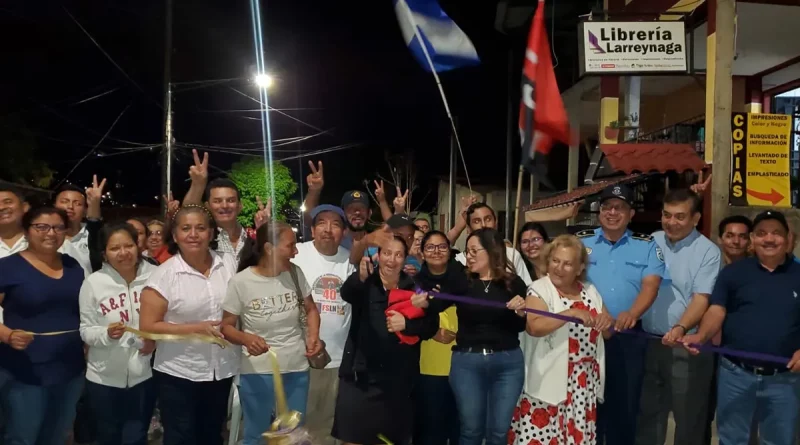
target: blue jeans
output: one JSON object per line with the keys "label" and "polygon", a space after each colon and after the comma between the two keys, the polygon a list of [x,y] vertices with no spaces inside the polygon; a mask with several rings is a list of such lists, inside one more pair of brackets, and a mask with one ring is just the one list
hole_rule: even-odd
{"label": "blue jeans", "polygon": [[73,425],[78,400],[82,392],[84,384],[84,376],[81,374],[64,383],[47,386],[28,385],[12,379],[6,389],[7,405],[8,409],[5,436],[5,445],[64,445]]}
{"label": "blue jeans", "polygon": [[[269,430],[271,425],[275,408],[275,399],[273,379],[273,374],[241,374],[239,391],[244,418],[244,432],[243,445],[261,445],[263,441],[261,434]],[[282,373],[283,385],[286,393],[286,397],[289,410],[297,411],[305,415],[309,388],[309,371]]]}
{"label": "blue jeans", "polygon": [[736,445],[748,443],[754,414],[757,421],[762,445],[790,445],[795,443],[798,415],[800,408],[800,375],[787,372],[771,376],[759,376],[746,371],[724,358],[720,358],[718,374],[717,423],[720,445]]}
{"label": "blue jeans", "polygon": [[449,381],[454,393],[461,423],[459,445],[480,445],[485,438],[487,445],[507,445],[507,437],[516,403],[521,393],[525,377],[523,355],[520,349],[516,349],[488,354],[453,351]]}
{"label": "blue jeans", "polygon": [[447,376],[420,375],[417,380],[414,397],[416,421],[414,439],[413,444],[418,445],[449,445],[458,445],[459,433],[459,422],[456,402]]}
{"label": "blue jeans", "polygon": [[96,423],[96,445],[147,445],[148,431],[156,400],[156,386],[155,379],[151,378],[129,388],[117,388],[86,381],[88,397]]}
{"label": "blue jeans", "polygon": [[597,431],[598,443],[605,443],[617,445],[634,445],[636,437],[636,425],[645,365],[645,357],[648,339],[632,335],[615,335],[605,341],[606,367],[605,394],[604,403],[598,405]]}

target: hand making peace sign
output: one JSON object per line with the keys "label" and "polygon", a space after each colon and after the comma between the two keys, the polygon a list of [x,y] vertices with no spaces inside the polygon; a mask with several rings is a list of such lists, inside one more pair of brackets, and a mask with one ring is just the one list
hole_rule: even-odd
{"label": "hand making peace sign", "polygon": [[86,192],[87,204],[90,205],[95,204],[99,204],[102,198],[103,192],[106,182],[105,177],[98,185],[98,180],[97,175],[93,175],[92,187],[87,188]]}
{"label": "hand making peace sign", "polygon": [[405,210],[409,191],[407,188],[404,194],[401,193],[401,187],[396,187],[397,194],[393,202],[394,210],[395,208],[395,213],[405,213]]}
{"label": "hand making peace sign", "polygon": [[256,196],[257,203],[258,209],[254,216],[254,224],[256,230],[271,219],[271,215],[272,203],[271,198],[268,199],[266,205],[262,202],[260,196]]}
{"label": "hand making peace sign", "polygon": [[311,172],[307,177],[307,183],[309,190],[320,190],[323,188],[324,184],[323,165],[321,161],[318,161],[316,168],[312,161],[307,161]]}
{"label": "hand making peace sign", "polygon": [[204,153],[202,161],[200,160],[199,155],[196,149],[192,150],[194,161],[194,165],[190,166],[189,170],[189,174],[190,178],[193,182],[197,181],[202,182],[206,182],[208,178],[208,153]]}

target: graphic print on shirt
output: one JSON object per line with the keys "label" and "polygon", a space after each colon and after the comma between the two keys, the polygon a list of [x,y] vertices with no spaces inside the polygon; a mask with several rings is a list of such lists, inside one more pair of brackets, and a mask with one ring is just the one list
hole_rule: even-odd
{"label": "graphic print on shirt", "polygon": [[267,319],[274,315],[290,311],[295,311],[297,308],[297,297],[295,291],[272,296],[270,296],[257,298],[249,302],[249,307],[260,317]]}
{"label": "graphic print on shirt", "polygon": [[325,274],[318,277],[314,282],[312,288],[312,296],[320,314],[334,314],[340,316],[345,316],[344,302],[340,297],[340,293],[343,282],[340,277],[332,274]]}
{"label": "graphic print on shirt", "polygon": [[139,312],[139,299],[138,292],[135,291],[131,293],[132,303],[126,300],[130,297],[125,293],[121,293],[117,296],[107,298],[100,301],[98,309],[103,317],[112,312],[118,311],[119,315],[119,321],[125,323],[130,323],[130,315],[129,308],[131,304],[135,305],[137,315]]}

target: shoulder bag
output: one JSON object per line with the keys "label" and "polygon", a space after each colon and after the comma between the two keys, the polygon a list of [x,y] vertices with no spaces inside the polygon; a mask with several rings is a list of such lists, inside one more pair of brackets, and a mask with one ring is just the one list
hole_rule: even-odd
{"label": "shoulder bag", "polygon": [[[305,341],[307,332],[307,315],[304,303],[305,294],[304,296],[299,284],[298,277],[296,270],[296,266],[292,264],[289,271],[295,288],[297,297],[299,321],[301,328],[304,341]],[[315,369],[323,369],[331,362],[331,358],[327,351],[324,341],[320,339],[321,348],[320,352],[313,356],[308,358],[309,366]]]}

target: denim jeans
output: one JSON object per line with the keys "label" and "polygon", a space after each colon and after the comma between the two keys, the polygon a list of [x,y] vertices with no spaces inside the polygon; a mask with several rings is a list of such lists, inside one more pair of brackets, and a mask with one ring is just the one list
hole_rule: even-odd
{"label": "denim jeans", "polygon": [[[272,374],[241,374],[240,379],[240,386],[239,391],[244,418],[244,432],[243,445],[259,445],[263,444],[262,433],[269,430],[273,419],[273,413],[275,409],[275,394]],[[290,410],[297,411],[305,416],[309,385],[309,371],[281,373],[289,411]]]}
{"label": "denim jeans", "polygon": [[159,407],[162,423],[164,430],[163,445],[222,445],[224,426],[227,420],[228,402],[233,377],[220,380],[196,382],[162,373],[154,370],[153,372],[158,389]]}
{"label": "denim jeans", "polygon": [[151,378],[129,388],[117,388],[86,381],[88,397],[96,423],[96,445],[147,445],[148,431],[156,400],[156,388],[155,379]]}
{"label": "denim jeans", "polygon": [[605,443],[617,445],[634,445],[636,437],[636,420],[639,410],[640,397],[645,365],[645,355],[647,347],[647,338],[631,335],[615,335],[605,341],[606,366],[605,397],[604,403],[598,405],[597,432],[599,444]]}
{"label": "denim jeans", "polygon": [[452,355],[450,382],[455,398],[461,423],[459,445],[480,445],[485,438],[487,445],[506,445],[507,437],[516,403],[521,393],[525,377],[523,353],[518,349],[487,354],[454,351]]}
{"label": "denim jeans", "polygon": [[459,435],[459,421],[455,398],[447,376],[420,375],[417,380],[414,397],[416,424],[413,444],[418,445],[449,445],[458,445]]}
{"label": "denim jeans", "polygon": [[8,410],[4,445],[63,445],[71,431],[75,417],[76,406],[84,386],[84,378],[83,373],[64,383],[47,386],[28,385],[12,379],[6,389],[7,406]]}
{"label": "denim jeans", "polygon": [[791,445],[795,443],[798,415],[800,408],[800,375],[787,372],[771,376],[759,376],[746,371],[724,358],[720,358],[718,377],[717,424],[720,445],[735,445],[748,443],[753,416],[758,422],[761,444],[766,445]]}

